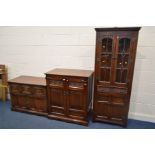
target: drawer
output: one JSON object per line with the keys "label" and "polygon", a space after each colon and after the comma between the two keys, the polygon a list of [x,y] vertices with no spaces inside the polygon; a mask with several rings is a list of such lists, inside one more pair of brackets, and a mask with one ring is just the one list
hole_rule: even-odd
{"label": "drawer", "polygon": [[68,80],[69,89],[84,89],[86,87],[88,82],[87,78],[73,77],[69,77]]}
{"label": "drawer", "polygon": [[128,101],[126,96],[120,97],[116,97],[112,95],[108,94],[110,95],[103,94],[105,95],[101,94],[98,94],[96,98],[96,101],[100,103],[106,104],[110,104],[114,105],[123,106],[127,105]]}
{"label": "drawer", "polygon": [[128,95],[127,94],[127,89],[123,88],[109,87],[97,86],[97,92],[100,93],[104,94],[105,95],[120,96],[120,97]]}
{"label": "drawer", "polygon": [[67,80],[65,79],[69,79],[65,76],[55,75],[47,75],[46,77],[47,81],[60,81],[65,82]]}
{"label": "drawer", "polygon": [[48,81],[48,86],[55,87],[63,87],[63,81],[61,80],[62,81],[58,80],[52,79],[54,80],[51,79],[49,80]]}
{"label": "drawer", "polygon": [[48,75],[47,78],[48,82],[50,80],[58,81],[67,82],[78,82],[87,83],[88,79],[87,78],[77,77],[64,76],[60,76],[50,75],[50,78]]}
{"label": "drawer", "polygon": [[68,82],[74,82],[83,83],[87,83],[88,81],[88,79],[87,78],[77,77],[68,77]]}
{"label": "drawer", "polygon": [[42,87],[33,87],[33,93],[34,97],[39,98],[46,98],[46,88]]}
{"label": "drawer", "polygon": [[77,89],[82,90],[83,90],[85,85],[86,84],[75,82],[69,82],[68,85],[70,90],[77,90],[75,89],[79,90]]}

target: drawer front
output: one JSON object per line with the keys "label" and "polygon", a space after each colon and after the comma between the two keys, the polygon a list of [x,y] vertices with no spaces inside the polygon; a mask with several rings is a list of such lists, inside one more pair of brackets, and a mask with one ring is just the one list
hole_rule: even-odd
{"label": "drawer front", "polygon": [[51,75],[50,78],[48,76],[47,81],[47,85],[51,87],[61,87],[68,86],[69,89],[84,89],[87,85],[88,81],[87,78],[75,77],[61,76],[57,76]]}
{"label": "drawer front", "polygon": [[86,82],[89,80],[87,78],[83,77],[78,77],[66,76],[60,75],[62,76],[58,75],[48,75],[46,76],[47,80],[52,80],[61,81],[66,82],[64,81],[69,82]]}
{"label": "drawer front", "polygon": [[51,75],[46,77],[47,81],[47,85],[51,87],[63,87],[64,85],[64,81],[65,81],[63,76],[57,76]]}
{"label": "drawer front", "polygon": [[64,76],[54,75],[47,75],[46,78],[48,80],[53,80],[60,81],[64,81],[62,80],[67,77]]}
{"label": "drawer front", "polygon": [[121,88],[113,87],[109,87],[97,86],[97,92],[100,93],[105,94],[103,95],[108,95],[120,97],[126,96],[128,93],[126,88]]}
{"label": "drawer front", "polygon": [[74,82],[83,83],[87,83],[88,81],[88,79],[83,77],[84,78],[80,77],[70,77],[68,78],[69,82]]}
{"label": "drawer front", "polygon": [[82,90],[86,88],[87,88],[88,82],[87,78],[73,77],[69,77],[68,80],[68,85],[70,90],[72,90],[76,89],[74,90],[79,89],[80,90],[81,89]]}
{"label": "drawer front", "polygon": [[48,84],[47,85],[51,87],[63,87],[64,85],[63,86],[63,81],[53,79],[53,81],[51,78],[49,81],[48,79]]}
{"label": "drawer front", "polygon": [[123,97],[117,96],[119,97],[110,94],[98,93],[96,97],[95,98],[96,102],[104,104],[115,105],[120,106],[124,106],[128,105],[129,101],[127,96],[121,96]]}

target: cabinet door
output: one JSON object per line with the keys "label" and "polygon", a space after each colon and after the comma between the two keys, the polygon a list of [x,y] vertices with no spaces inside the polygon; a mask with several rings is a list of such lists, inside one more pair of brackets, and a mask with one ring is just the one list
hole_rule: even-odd
{"label": "cabinet door", "polygon": [[107,85],[111,83],[112,77],[113,58],[115,53],[114,54],[115,46],[115,39],[114,35],[108,35],[108,36],[103,34],[102,37],[101,35],[97,41],[96,56],[96,64],[95,68],[96,72],[96,79],[98,84],[105,84]]}
{"label": "cabinet door", "polygon": [[115,85],[125,87],[127,86],[130,78],[131,66],[132,68],[133,62],[133,44],[132,37],[127,35],[123,36],[119,35],[117,36],[116,51],[116,59],[115,63],[114,72],[113,81]]}
{"label": "cabinet door", "polygon": [[73,117],[82,117],[86,116],[88,110],[87,106],[88,108],[87,96],[87,92],[85,87],[86,85],[86,83],[70,82],[69,81],[68,87],[67,104],[67,115]]}
{"label": "cabinet door", "polygon": [[42,87],[40,87],[36,86],[38,87],[33,87],[34,95],[33,93],[34,97],[33,95],[34,98],[35,110],[39,112],[47,112],[47,108],[46,93],[46,88]]}
{"label": "cabinet door", "polygon": [[59,81],[52,80],[51,82],[50,80],[49,89],[48,87],[49,91],[48,89],[49,93],[49,102],[50,100],[49,107],[49,112],[52,113],[60,115],[65,115],[66,113],[66,98],[64,89],[63,82]]}
{"label": "cabinet door", "polygon": [[44,99],[38,98],[40,99],[37,98],[34,100],[35,104],[35,110],[39,112],[43,112],[47,113],[47,103],[46,99]]}

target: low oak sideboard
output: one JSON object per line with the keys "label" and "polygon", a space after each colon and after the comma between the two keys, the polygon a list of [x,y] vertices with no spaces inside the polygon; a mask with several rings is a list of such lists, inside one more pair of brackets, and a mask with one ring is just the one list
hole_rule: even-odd
{"label": "low oak sideboard", "polygon": [[25,76],[21,76],[7,82],[9,83],[12,106],[12,110],[23,112],[32,113],[32,114],[41,115],[47,116],[47,97],[46,86],[46,82],[45,78],[39,77]]}

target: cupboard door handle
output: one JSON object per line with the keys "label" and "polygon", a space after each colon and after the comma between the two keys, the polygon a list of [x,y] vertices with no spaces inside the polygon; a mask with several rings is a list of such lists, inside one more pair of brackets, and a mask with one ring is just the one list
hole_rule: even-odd
{"label": "cupboard door handle", "polygon": [[62,79],[63,82],[67,81],[65,80],[67,79]]}
{"label": "cupboard door handle", "polygon": [[87,86],[87,83],[82,84],[85,86]]}
{"label": "cupboard door handle", "polygon": [[85,80],[81,80],[81,82],[88,82]]}

